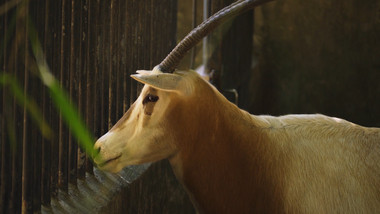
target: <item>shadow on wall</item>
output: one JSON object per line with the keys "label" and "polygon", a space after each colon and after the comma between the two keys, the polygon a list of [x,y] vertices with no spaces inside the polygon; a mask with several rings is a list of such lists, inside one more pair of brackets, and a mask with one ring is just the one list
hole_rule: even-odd
{"label": "shadow on wall", "polygon": [[255,68],[250,86],[254,88],[253,98],[249,111],[255,114],[268,114],[277,115],[293,113],[320,113],[343,118],[367,126],[380,126],[380,2],[376,0],[359,1],[353,0],[341,1],[315,1],[289,0],[273,2],[255,10],[255,23],[254,50],[259,60],[259,66]]}

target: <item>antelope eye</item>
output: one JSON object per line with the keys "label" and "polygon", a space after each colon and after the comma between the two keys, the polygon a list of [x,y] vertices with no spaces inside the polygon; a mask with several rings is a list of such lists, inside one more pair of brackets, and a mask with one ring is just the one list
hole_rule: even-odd
{"label": "antelope eye", "polygon": [[159,98],[160,97],[150,94],[149,94],[144,98],[143,103],[144,104],[150,102],[157,102]]}

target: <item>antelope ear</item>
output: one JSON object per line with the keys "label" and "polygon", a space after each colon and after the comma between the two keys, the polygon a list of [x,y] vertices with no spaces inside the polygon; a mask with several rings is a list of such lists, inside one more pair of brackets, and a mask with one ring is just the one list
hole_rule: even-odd
{"label": "antelope ear", "polygon": [[164,73],[160,71],[158,67],[159,66],[156,66],[152,69],[154,70],[137,70],[136,73],[139,74],[144,75],[159,74]]}
{"label": "antelope ear", "polygon": [[153,72],[148,74],[145,72],[137,72],[140,74],[137,74],[131,75],[132,78],[144,84],[146,84],[150,86],[159,90],[170,91],[175,91],[179,92],[180,91],[179,86],[178,88],[179,84],[183,78],[182,76],[176,74],[164,73],[153,73]]}
{"label": "antelope ear", "polygon": [[152,73],[152,71],[148,70],[137,70],[136,73],[139,74],[144,75],[148,75]]}

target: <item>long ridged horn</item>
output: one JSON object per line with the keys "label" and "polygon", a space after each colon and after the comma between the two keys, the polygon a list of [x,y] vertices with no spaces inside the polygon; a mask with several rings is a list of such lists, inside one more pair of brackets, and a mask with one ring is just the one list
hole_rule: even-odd
{"label": "long ridged horn", "polygon": [[204,21],[189,33],[167,56],[156,68],[163,72],[173,72],[176,67],[188,51],[193,47],[205,36],[226,20],[241,14],[257,6],[273,0],[239,0],[222,9]]}

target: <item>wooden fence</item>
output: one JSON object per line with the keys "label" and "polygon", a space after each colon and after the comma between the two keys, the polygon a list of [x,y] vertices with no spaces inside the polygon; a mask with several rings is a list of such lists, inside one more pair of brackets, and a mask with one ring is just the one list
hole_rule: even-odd
{"label": "wooden fence", "polygon": [[[44,138],[29,112],[28,108],[20,104],[12,94],[9,85],[2,85],[0,97],[1,180],[0,213],[13,213],[54,212],[55,207],[60,206],[61,211],[67,210],[61,202],[56,202],[57,198],[62,200],[62,194],[70,197],[84,186],[90,186],[85,182],[98,179],[97,184],[102,182],[110,176],[93,171],[92,164],[73,138],[60,113],[54,108],[47,88],[42,84],[37,71],[35,59],[31,50],[30,33],[33,24],[37,31],[47,63],[52,73],[68,93],[72,103],[77,106],[86,124],[95,137],[101,136],[117,121],[136,98],[138,93],[137,83],[128,77],[138,69],[150,69],[161,61],[176,43],[177,0],[69,0],[0,0],[0,71],[14,76],[23,89],[22,93],[36,102],[44,120],[51,126],[53,133],[51,140]],[[152,200],[150,196],[151,191],[156,191],[156,196],[170,187],[175,190],[179,185],[171,173],[168,163],[164,161],[151,167],[150,172],[145,174],[145,180],[155,180],[148,176],[160,177],[159,181],[167,182],[168,186],[157,187],[152,190],[142,181],[130,186],[128,191],[137,199],[133,202],[123,202],[131,206],[127,208],[132,212],[144,208],[146,213],[158,208],[163,209],[159,203]],[[182,201],[182,211],[187,207],[192,211],[191,205],[181,188],[175,197]],[[161,196],[161,200],[167,200],[173,195]],[[143,193],[145,202],[141,202],[142,198],[138,193]],[[126,174],[115,179],[123,180]],[[156,184],[151,182],[150,187]],[[94,198],[95,203],[100,201]]]}

